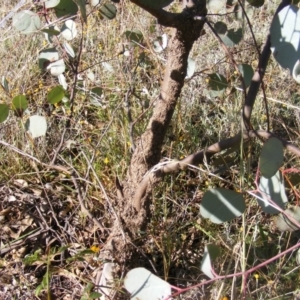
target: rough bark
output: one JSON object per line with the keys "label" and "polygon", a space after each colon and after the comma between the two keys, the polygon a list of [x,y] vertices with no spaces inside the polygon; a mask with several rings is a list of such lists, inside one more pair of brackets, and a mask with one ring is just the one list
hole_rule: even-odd
{"label": "rough bark", "polygon": [[[150,194],[150,188],[146,189],[140,209],[136,209],[133,204],[134,196],[138,189],[144,175],[156,164],[161,160],[161,152],[165,136],[172,117],[186,77],[188,57],[194,43],[199,37],[204,24],[203,18],[206,14],[206,0],[196,0],[185,6],[181,14],[177,14],[172,20],[173,33],[168,45],[168,57],[161,89],[160,97],[155,103],[152,116],[145,131],[136,142],[136,147],[132,157],[126,180],[123,184],[123,196],[119,198],[118,208],[119,214],[119,219],[113,228],[107,243],[105,250],[108,250],[106,257],[122,263],[125,257],[128,261],[132,248],[131,240],[137,231],[146,225],[149,218]],[[162,23],[162,19],[157,21]]]}

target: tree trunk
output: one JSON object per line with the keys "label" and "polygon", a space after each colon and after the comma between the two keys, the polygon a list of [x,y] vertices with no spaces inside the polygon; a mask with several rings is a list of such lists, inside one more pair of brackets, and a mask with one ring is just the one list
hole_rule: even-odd
{"label": "tree trunk", "polygon": [[151,118],[145,131],[136,142],[136,147],[132,157],[128,171],[126,180],[123,184],[123,194],[118,203],[119,219],[115,224],[105,247],[106,253],[106,258],[112,258],[122,264],[124,263],[124,258],[128,261],[133,249],[130,242],[135,235],[137,231],[145,227],[149,218],[150,197],[151,187],[148,186],[145,193],[139,210],[136,209],[132,202],[135,194],[138,190],[144,175],[156,164],[161,160],[161,152],[167,130],[171,120],[186,77],[188,58],[191,50],[194,43],[199,37],[204,24],[204,20],[195,16],[206,16],[206,0],[195,0],[192,8],[186,5],[182,13],[178,15],[177,21],[172,24],[173,28],[172,35],[168,45],[168,57],[163,81],[161,87],[160,97],[154,105],[153,113]]}

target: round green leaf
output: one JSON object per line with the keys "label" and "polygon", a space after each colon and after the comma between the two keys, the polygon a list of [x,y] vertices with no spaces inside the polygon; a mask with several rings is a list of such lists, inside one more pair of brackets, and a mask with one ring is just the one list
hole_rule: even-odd
{"label": "round green leaf", "polygon": [[112,20],[110,19],[114,19],[116,17],[117,9],[115,5],[111,3],[105,3],[99,10],[100,14],[107,19]]}
{"label": "round green leaf", "polygon": [[155,52],[159,53],[163,51],[167,46],[167,44],[168,38],[166,34],[164,33],[161,37],[157,37],[159,38],[155,41],[154,42],[154,47],[153,47]]}
{"label": "round green leaf", "polygon": [[7,79],[3,76],[2,77],[1,84],[4,90],[8,93],[9,93],[9,87]]}
{"label": "round green leaf", "polygon": [[56,25],[54,26],[49,26],[48,28],[40,30],[43,32],[44,32],[45,38],[49,43],[53,43],[54,41],[54,37],[58,36],[60,34],[60,30]]}
{"label": "round green leaf", "polygon": [[63,98],[65,96],[65,92],[62,86],[59,85],[59,86],[54,87],[48,94],[47,98],[49,103],[54,104],[59,103]]}
{"label": "round green leaf", "polygon": [[9,106],[5,104],[0,104],[0,123],[4,122],[7,118],[9,114]]}
{"label": "round green leaf", "polygon": [[19,95],[15,97],[14,97],[12,101],[12,109],[16,112],[18,116],[22,116],[23,112],[27,109],[28,105],[28,102],[25,96],[23,95]]}
{"label": "round green leaf", "polygon": [[59,55],[56,49],[54,48],[49,48],[42,50],[39,54],[39,66],[41,70],[43,70],[47,69],[47,68],[51,62],[57,61],[59,59]]}
{"label": "round green leaf", "polygon": [[66,90],[67,90],[68,84],[67,84],[65,76],[63,74],[59,74],[61,75],[58,75],[58,80],[61,86]]}
{"label": "round green leaf", "polygon": [[35,13],[26,9],[15,14],[13,18],[13,26],[19,31],[24,34],[28,34],[32,33],[36,31],[40,28],[41,24],[39,16]]}
{"label": "round green leaf", "polygon": [[165,7],[172,3],[175,0],[142,0],[141,3],[146,6],[151,8],[155,8],[156,9]]}
{"label": "round green leaf", "polygon": [[[244,80],[244,81],[246,88],[249,87],[252,80],[252,78],[254,74],[254,72],[251,66],[247,64],[239,64],[238,67]],[[243,89],[242,83],[239,87],[241,89]]]}
{"label": "round green leaf", "polygon": [[100,0],[91,0],[90,2],[91,6],[96,6],[100,4]]}
{"label": "round green leaf", "polygon": [[283,146],[281,141],[276,138],[273,137],[268,140],[265,143],[262,149],[260,156],[259,166],[261,173],[263,177],[270,178],[275,175],[275,174],[283,163]]}
{"label": "round green leaf", "polygon": [[215,277],[212,273],[212,263],[220,254],[220,248],[217,246],[213,244],[209,244],[205,245],[205,248],[201,265],[201,271],[207,276],[212,279]]}
{"label": "round green leaf", "polygon": [[26,120],[25,127],[30,134],[31,134],[32,138],[36,138],[41,136],[45,136],[47,129],[47,123],[45,117],[36,115],[33,115],[35,116],[31,116],[27,121]]}
{"label": "round green leaf", "polygon": [[143,35],[141,31],[137,30],[131,30],[133,31],[128,30],[124,32],[124,34],[128,40],[134,44],[134,45],[142,43],[143,39]]}
{"label": "round green leaf", "polygon": [[45,4],[45,8],[47,9],[52,8],[56,6],[60,3],[60,0],[47,0],[43,3]]}
{"label": "round green leaf", "polygon": [[55,13],[58,18],[64,17],[69,15],[73,16],[77,14],[78,10],[78,6],[74,2],[73,0],[60,0],[60,3],[55,7],[54,8]]}
{"label": "round green leaf", "polygon": [[65,64],[63,59],[59,59],[61,60],[58,60],[49,64],[47,68],[49,70],[50,70],[51,75],[56,76],[58,76],[62,74],[65,70]]}
{"label": "round green leaf", "polygon": [[102,97],[103,91],[103,89],[99,87],[94,87],[91,91],[90,96],[91,94],[90,100],[91,104],[96,106],[101,107],[102,105],[100,101],[99,102],[101,95]]}
{"label": "round green leaf", "polygon": [[207,7],[209,12],[215,14],[219,13],[222,9],[226,7],[226,1],[222,0],[208,0],[207,3]]}
{"label": "round green leaf", "polygon": [[212,189],[206,192],[204,195],[200,205],[200,213],[204,218],[208,218],[214,223],[219,224],[233,219],[242,215],[246,207],[244,199],[242,194],[231,190],[220,188],[215,188],[217,189]]}
{"label": "round green leaf", "polygon": [[[290,221],[288,217],[287,217],[281,213],[278,217],[275,218],[275,223],[277,227],[280,231],[291,231],[289,232],[295,231],[300,229],[297,225]],[[285,210],[285,212],[286,214],[294,219],[299,223],[300,223],[300,207],[292,207]]]}
{"label": "round green leaf", "polygon": [[72,47],[69,43],[65,42],[64,41],[63,47],[64,45],[64,48],[69,55],[70,56],[74,58],[75,57],[75,53]]}
{"label": "round green leaf", "polygon": [[235,31],[232,29],[228,30],[227,34],[220,34],[220,37],[225,45],[228,47],[233,47],[239,43],[242,39],[243,35],[242,33],[242,29],[240,28],[236,31]]}
{"label": "round green leaf", "polygon": [[209,75],[209,85],[211,89],[218,91],[226,89],[228,85],[228,83],[226,79],[223,75],[216,73],[214,73]]}
{"label": "round green leaf", "polygon": [[95,96],[101,97],[101,96],[103,93],[103,89],[100,87],[95,87],[91,89],[91,94]]}
{"label": "round green leaf", "polygon": [[188,60],[187,70],[186,79],[188,79],[192,77],[195,71],[195,64],[196,64],[195,60],[189,57]]}
{"label": "round green leaf", "polygon": [[171,288],[170,284],[158,277],[154,275],[149,271],[144,268],[141,267],[130,270],[126,275],[124,281],[124,285],[126,289],[131,295],[130,300],[144,300],[163,299],[168,299],[171,295]]}
{"label": "round green leaf", "polygon": [[54,36],[58,36],[60,33],[60,31],[55,29],[52,25],[51,27],[50,27],[47,29],[42,29],[41,31],[47,34]]}
{"label": "round green leaf", "polygon": [[75,2],[78,6],[80,10],[82,19],[84,22],[85,24],[87,21],[86,6],[86,1],[84,0],[74,0]]}
{"label": "round green leaf", "polygon": [[299,26],[300,22],[300,11],[298,7],[294,5],[288,5],[281,10],[277,15],[275,15],[270,28],[272,51],[275,59],[283,69],[289,69],[291,74],[292,74],[295,64],[299,60],[300,56],[300,50],[299,46],[300,34]]}
{"label": "round green leaf", "polygon": [[214,24],[214,28],[217,33],[220,34],[225,34],[227,31],[227,25],[225,23],[221,22],[218,22]]}
{"label": "round green leaf", "polygon": [[61,35],[67,40],[70,41],[75,38],[77,34],[76,23],[72,20],[67,20],[62,27],[61,31]]}
{"label": "round green leaf", "polygon": [[295,81],[300,84],[300,60],[298,60],[295,65],[293,69],[292,75]]}
{"label": "round green leaf", "polygon": [[110,73],[114,73],[114,69],[112,65],[110,63],[106,62],[103,62],[101,63],[104,69]]}
{"label": "round green leaf", "polygon": [[281,209],[285,209],[285,205],[288,201],[285,191],[285,187],[283,178],[281,172],[277,171],[275,175],[270,178],[260,177],[259,190],[263,193],[258,193],[261,199],[257,199],[259,204],[264,212],[271,214],[277,214],[280,212],[269,202],[269,198],[278,205]]}
{"label": "round green leaf", "polygon": [[264,4],[264,0],[246,0],[249,4],[257,8],[262,6]]}

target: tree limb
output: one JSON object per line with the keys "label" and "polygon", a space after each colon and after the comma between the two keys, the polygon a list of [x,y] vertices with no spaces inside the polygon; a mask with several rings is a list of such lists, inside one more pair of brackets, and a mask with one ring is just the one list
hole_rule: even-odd
{"label": "tree limb", "polygon": [[292,153],[299,157],[300,157],[300,149],[296,146],[289,142],[281,138],[270,132],[262,130],[258,130],[256,131],[252,130],[243,134],[239,133],[233,137],[225,139],[210,146],[206,149],[190,155],[180,161],[173,161],[169,163],[165,164],[161,164],[161,168],[159,164],[156,166],[146,174],[139,186],[134,197],[133,204],[136,210],[139,211],[141,208],[141,200],[143,197],[149,184],[149,182],[154,181],[155,176],[161,176],[168,173],[175,172],[181,170],[186,169],[188,165],[197,165],[201,163],[206,159],[210,159],[214,155],[222,151],[239,145],[242,141],[245,142],[251,138],[260,137],[266,139],[273,137],[275,137],[281,141],[284,147]]}

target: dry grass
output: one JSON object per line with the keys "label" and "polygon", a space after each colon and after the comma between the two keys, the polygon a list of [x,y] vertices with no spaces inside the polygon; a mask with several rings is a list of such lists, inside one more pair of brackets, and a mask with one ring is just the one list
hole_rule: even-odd
{"label": "dry grass", "polygon": [[[11,97],[19,93],[26,94],[29,101],[29,112],[20,119],[11,114],[7,122],[0,124],[0,139],[21,150],[24,155],[15,153],[11,147],[0,145],[0,254],[0,299],[46,299],[48,289],[53,299],[78,299],[89,294],[92,289],[89,285],[95,279],[97,268],[104,263],[97,259],[97,246],[101,247],[107,237],[81,209],[72,179],[67,173],[47,168],[28,159],[24,154],[32,155],[45,164],[49,164],[59,144],[70,109],[65,105],[50,106],[46,100],[47,90],[58,84],[55,78],[42,73],[37,67],[37,53],[47,45],[42,34],[24,36],[12,30],[10,24],[1,30],[0,53],[2,60],[0,75],[7,78],[11,91],[9,95],[0,90],[1,102],[10,103]],[[134,137],[138,136],[144,129],[151,111],[144,103],[154,101],[158,94],[164,67],[164,54],[157,55],[150,47],[158,35],[168,31],[155,24],[152,18],[125,0],[119,7],[118,17],[111,21],[101,20],[97,13],[93,13],[73,45],[79,45],[79,40],[83,34],[83,51],[80,68],[84,69],[93,66],[81,74],[83,79],[79,82],[70,129],[55,163],[76,172],[85,206],[102,225],[109,228],[114,220],[113,213],[99,185],[100,180],[112,204],[116,203],[115,177],[124,178],[131,155],[131,144],[125,100],[128,89],[134,87],[137,97],[130,98],[130,106],[134,120],[146,112],[136,125]],[[244,162],[240,160],[239,150],[227,155],[223,153],[214,159],[213,164],[167,176],[153,192],[152,216],[147,231],[140,233],[139,238],[145,245],[139,250],[150,259],[145,267],[179,286],[189,286],[206,278],[199,270],[205,243],[214,242],[222,248],[222,256],[216,265],[217,271],[225,275],[240,270],[245,259],[249,268],[287,248],[299,239],[299,234],[278,233],[272,224],[272,219],[261,211],[255,201],[249,197],[244,221],[240,219],[218,226],[199,216],[199,204],[204,193],[208,188],[221,186],[239,190],[243,181],[243,190],[254,190],[254,180],[261,143],[253,142],[246,150]],[[196,75],[186,83],[166,140],[163,156],[172,159],[180,159],[223,138],[231,136],[239,131],[242,95],[232,90],[237,81],[233,67],[209,30],[206,33],[194,47],[192,54],[197,63]],[[272,60],[267,70],[265,79],[267,96],[287,103],[283,105],[269,100],[271,129],[285,138],[299,145],[299,115],[289,104],[297,106],[300,98],[299,89],[289,76]],[[258,278],[249,278],[247,289],[253,299],[290,299],[300,280],[294,254],[274,262],[258,272]],[[239,278],[213,284],[203,289],[192,290],[180,299],[219,299],[228,294],[238,300],[242,282]],[[266,3],[265,8],[257,10],[252,18],[254,31],[259,44],[263,43],[275,7],[275,3]],[[46,137],[31,141],[22,128],[29,114],[38,114],[46,116],[49,128]],[[224,97],[211,99],[207,94],[206,73],[221,72],[231,84]],[[257,65],[257,55],[248,29],[244,41],[231,50],[237,62]],[[266,128],[265,108],[261,96],[256,103],[253,119],[253,126]],[[141,46],[130,48],[122,32],[139,29],[146,38]],[[104,90],[98,106],[91,104],[88,90],[98,85]],[[15,2],[2,0],[1,18],[14,6]],[[284,168],[289,166],[298,167],[300,161],[287,154]],[[229,16],[222,19],[236,29],[240,24]],[[145,258],[136,252],[136,266],[145,265]],[[123,45],[130,50],[131,56],[117,55]],[[109,72],[102,66],[101,61],[108,61],[115,71]],[[297,200],[288,186],[290,203]],[[142,51],[151,63],[140,62]],[[242,255],[242,240],[246,246],[246,254]],[[296,177],[292,187],[298,188],[299,182]],[[96,76],[94,80],[89,79],[89,70]],[[149,95],[142,94],[143,89],[148,89]],[[40,287],[41,291],[38,297],[34,293]],[[67,81],[72,84],[71,75]],[[212,17],[214,21],[222,18]],[[92,173],[91,164],[96,172]]]}

